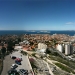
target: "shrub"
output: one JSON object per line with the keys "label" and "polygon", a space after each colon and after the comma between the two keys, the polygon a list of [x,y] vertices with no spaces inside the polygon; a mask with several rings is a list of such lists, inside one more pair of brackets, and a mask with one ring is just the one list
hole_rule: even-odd
{"label": "shrub", "polygon": [[29,60],[31,64],[32,68],[37,68],[35,64],[35,60],[33,58],[29,58]]}
{"label": "shrub", "polygon": [[34,56],[34,58],[36,53],[32,53],[32,56]]}
{"label": "shrub", "polygon": [[23,51],[20,52],[24,55],[27,55],[27,52]]}

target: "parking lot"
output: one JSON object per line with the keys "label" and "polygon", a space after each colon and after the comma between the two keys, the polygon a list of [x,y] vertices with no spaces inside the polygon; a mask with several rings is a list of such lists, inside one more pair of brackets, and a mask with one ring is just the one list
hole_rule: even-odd
{"label": "parking lot", "polygon": [[19,52],[17,51],[15,52],[14,52],[11,54],[5,57],[5,59],[3,63],[4,65],[3,66],[3,70],[1,75],[9,75],[7,73],[10,69],[12,64],[16,63],[15,62],[15,59],[11,59],[11,56],[22,57],[22,59],[21,64],[23,65],[17,65],[19,66],[15,69],[18,71],[20,70],[18,69],[23,69],[28,70],[28,75],[32,75],[33,74],[29,71],[32,69],[30,63],[28,59],[28,56],[23,55]]}
{"label": "parking lot", "polygon": [[10,69],[11,68],[11,64],[15,63],[15,60],[11,59],[10,56],[11,55],[7,55],[4,60],[3,63],[3,70],[1,74],[2,75],[7,75],[7,73]]}

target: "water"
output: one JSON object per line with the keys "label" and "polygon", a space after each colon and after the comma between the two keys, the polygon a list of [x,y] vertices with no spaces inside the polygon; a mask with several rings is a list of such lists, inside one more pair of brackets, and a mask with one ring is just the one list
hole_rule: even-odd
{"label": "water", "polygon": [[[0,30],[0,35],[11,35],[16,34],[14,35],[26,34],[51,34],[51,35],[56,33],[57,34],[66,34],[72,36],[75,34],[75,31],[52,31],[44,32],[37,30],[39,31],[35,30],[37,31],[30,31],[18,30]],[[49,32],[50,32],[51,33],[49,33]]]}

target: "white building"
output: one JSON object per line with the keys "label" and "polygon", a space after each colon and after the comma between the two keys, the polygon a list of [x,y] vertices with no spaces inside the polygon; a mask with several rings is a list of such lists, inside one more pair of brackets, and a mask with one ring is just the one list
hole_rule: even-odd
{"label": "white building", "polygon": [[62,53],[65,53],[65,55],[73,54],[73,48],[72,44],[67,42],[68,43],[62,44],[58,44],[56,47],[56,49]]}
{"label": "white building", "polygon": [[65,47],[65,55],[69,55],[70,53],[70,44],[66,44]]}
{"label": "white building", "polygon": [[15,46],[15,48],[13,49],[18,50],[22,50],[22,46]]}
{"label": "white building", "polygon": [[63,48],[62,44],[58,44],[56,48],[58,50],[61,52],[63,52]]}
{"label": "white building", "polygon": [[46,50],[45,49],[41,49],[40,52],[40,53],[44,53]]}
{"label": "white building", "polygon": [[44,49],[46,50],[47,49],[47,45],[43,43],[39,43],[38,46],[38,48],[39,50]]}
{"label": "white building", "polygon": [[46,51],[47,47],[47,45],[43,43],[39,43],[38,46],[38,51],[39,49],[41,53],[44,53]]}

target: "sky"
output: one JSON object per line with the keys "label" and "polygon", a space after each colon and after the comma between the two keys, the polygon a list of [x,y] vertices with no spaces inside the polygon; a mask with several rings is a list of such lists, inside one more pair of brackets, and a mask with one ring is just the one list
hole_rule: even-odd
{"label": "sky", "polygon": [[75,0],[0,0],[0,30],[75,30]]}

